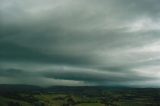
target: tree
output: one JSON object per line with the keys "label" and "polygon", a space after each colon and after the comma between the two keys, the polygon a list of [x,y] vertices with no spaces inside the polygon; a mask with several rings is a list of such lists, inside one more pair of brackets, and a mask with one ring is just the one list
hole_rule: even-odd
{"label": "tree", "polygon": [[8,106],[21,106],[21,104],[17,102],[10,101],[9,103],[8,101]]}
{"label": "tree", "polygon": [[120,101],[119,100],[119,98],[118,97],[114,97],[109,95],[101,98],[101,103],[102,103],[106,106],[117,106],[116,102]]}
{"label": "tree", "polygon": [[61,106],[75,106],[76,103],[73,97],[71,96],[67,96],[66,103],[65,103]]}
{"label": "tree", "polygon": [[75,104],[75,99],[74,101],[73,97],[70,96],[67,100],[67,102],[69,105],[70,106],[74,106]]}

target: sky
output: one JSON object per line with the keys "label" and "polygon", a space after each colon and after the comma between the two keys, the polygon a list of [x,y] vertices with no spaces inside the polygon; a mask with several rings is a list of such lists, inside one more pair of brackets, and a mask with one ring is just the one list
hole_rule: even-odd
{"label": "sky", "polygon": [[139,87],[160,87],[160,10],[160,0],[0,0],[0,84],[27,84],[43,86],[63,85],[66,86],[124,86]]}

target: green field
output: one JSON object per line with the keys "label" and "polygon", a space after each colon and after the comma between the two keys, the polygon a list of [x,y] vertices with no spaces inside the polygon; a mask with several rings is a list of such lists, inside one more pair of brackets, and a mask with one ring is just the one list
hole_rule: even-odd
{"label": "green field", "polygon": [[[39,102],[43,102],[44,104],[44,106],[106,106],[104,105],[108,103],[106,102],[106,103],[101,101],[100,98],[94,97],[82,97],[77,95],[59,94],[48,94],[44,93],[38,94],[21,94],[21,93],[17,95],[20,97],[20,99],[15,99],[17,98],[15,97],[10,96],[6,97],[0,96],[0,106],[9,106],[8,104],[10,101],[19,103],[22,106],[35,106],[34,104],[36,103],[33,103],[37,101]],[[148,102],[152,99],[150,98],[142,98],[144,99],[139,99],[128,101],[129,100],[124,100],[120,99],[119,101],[112,101],[114,105],[113,106],[148,106],[146,105],[150,106],[152,104]],[[73,104],[74,105],[69,105],[69,104]],[[107,99],[105,100],[107,101]],[[111,106],[113,105],[109,105]],[[31,98],[33,99],[30,99]]]}
{"label": "green field", "polygon": [[23,92],[24,91],[18,92],[8,92],[8,91],[0,93],[0,106],[160,106],[160,90],[158,89],[105,89],[107,88],[103,89],[88,87],[74,88],[63,88],[62,90],[61,86],[59,89],[55,88],[56,92],[51,92],[51,90],[39,90]]}

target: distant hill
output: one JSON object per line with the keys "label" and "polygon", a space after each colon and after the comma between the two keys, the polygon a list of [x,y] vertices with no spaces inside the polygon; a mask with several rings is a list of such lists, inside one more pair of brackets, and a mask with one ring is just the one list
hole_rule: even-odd
{"label": "distant hill", "polygon": [[44,89],[38,86],[30,85],[29,85],[15,84],[0,84],[0,92],[16,92],[29,91],[36,91]]}
{"label": "distant hill", "polygon": [[[90,92],[97,92],[102,91],[107,89],[108,90],[115,90],[122,89],[122,88],[123,87],[113,87],[97,86],[56,86],[46,87],[46,88],[38,86],[30,85],[14,84],[0,84],[0,92],[16,92],[31,91],[43,91],[52,92],[61,93],[59,92],[64,93],[71,93],[69,92],[75,93]],[[127,88],[123,88],[124,89],[125,89]]]}
{"label": "distant hill", "polygon": [[0,84],[0,92],[25,92],[23,91],[28,92],[37,92],[41,91],[46,92],[65,93],[71,93],[84,94],[82,93],[88,94],[86,93],[91,94],[97,94],[104,91],[105,92],[106,90],[109,91],[119,92],[120,91],[134,90],[143,91],[148,91],[149,93],[150,89],[152,91],[153,89],[156,90],[160,90],[160,89],[153,88],[137,88],[121,87],[115,87],[99,86],[56,86],[46,87],[46,88],[38,86],[30,85],[14,84]]}

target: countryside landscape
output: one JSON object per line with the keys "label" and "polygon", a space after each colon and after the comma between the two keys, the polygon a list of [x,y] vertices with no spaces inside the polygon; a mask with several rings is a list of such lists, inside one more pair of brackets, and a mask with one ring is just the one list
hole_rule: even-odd
{"label": "countryside landscape", "polygon": [[160,0],[0,0],[0,106],[160,106]]}
{"label": "countryside landscape", "polygon": [[152,88],[133,88],[121,87],[117,88],[118,87],[91,86],[72,87],[66,86],[57,86],[45,88],[37,87],[38,86],[20,85],[3,85],[4,90],[0,89],[0,106],[160,106],[160,89]]}

